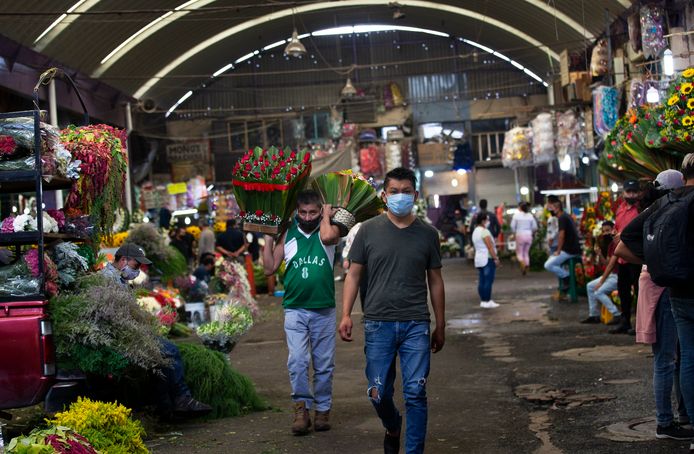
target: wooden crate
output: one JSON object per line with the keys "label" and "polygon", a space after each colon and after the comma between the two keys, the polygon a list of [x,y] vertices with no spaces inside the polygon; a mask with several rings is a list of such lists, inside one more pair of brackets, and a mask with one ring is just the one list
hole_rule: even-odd
{"label": "wooden crate", "polygon": [[450,162],[450,153],[448,145],[440,143],[429,143],[425,144],[418,144],[417,149],[419,166],[431,166],[444,165]]}
{"label": "wooden crate", "polygon": [[252,223],[248,222],[243,222],[243,230],[249,232],[254,232],[266,234],[271,235],[275,235],[279,233],[280,226],[273,226],[261,224]]}

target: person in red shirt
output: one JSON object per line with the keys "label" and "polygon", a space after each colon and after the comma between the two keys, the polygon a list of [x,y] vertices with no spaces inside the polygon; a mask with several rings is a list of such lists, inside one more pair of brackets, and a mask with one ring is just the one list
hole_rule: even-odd
{"label": "person in red shirt", "polygon": [[[638,281],[642,266],[628,263],[621,258],[618,260],[617,283],[617,287],[621,304],[621,309],[622,315],[620,324],[609,331],[612,334],[634,334],[631,324],[632,303],[634,296],[638,291]],[[615,214],[615,229],[617,240],[623,230],[639,213],[639,201],[641,197],[640,186],[638,180],[628,180],[623,183],[623,193],[622,195],[624,203],[620,204]]]}

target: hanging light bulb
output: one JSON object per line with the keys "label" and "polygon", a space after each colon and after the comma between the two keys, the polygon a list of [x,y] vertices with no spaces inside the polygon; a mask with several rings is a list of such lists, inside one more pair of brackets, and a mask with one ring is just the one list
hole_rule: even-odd
{"label": "hanging light bulb", "polygon": [[284,51],[285,55],[288,55],[297,58],[301,56],[306,54],[306,49],[299,39],[297,30],[294,28],[291,38]]}
{"label": "hanging light bulb", "polygon": [[571,158],[567,153],[561,160],[559,164],[560,170],[565,171],[569,171],[571,168]]}
{"label": "hanging light bulb", "polygon": [[342,88],[341,93],[342,97],[351,97],[355,95],[356,95],[357,91],[355,87],[353,85],[351,81],[351,78],[347,78],[346,85]]}
{"label": "hanging light bulb", "polygon": [[673,54],[670,49],[666,49],[663,54],[663,71],[664,75],[669,76],[667,77],[674,75],[674,63]]}
{"label": "hanging light bulb", "polygon": [[660,102],[660,96],[658,90],[658,89],[653,86],[651,86],[647,91],[646,98],[647,102],[652,104],[656,104]]}
{"label": "hanging light bulb", "polygon": [[619,190],[618,184],[615,182],[611,185],[611,189],[613,193],[617,193]]}

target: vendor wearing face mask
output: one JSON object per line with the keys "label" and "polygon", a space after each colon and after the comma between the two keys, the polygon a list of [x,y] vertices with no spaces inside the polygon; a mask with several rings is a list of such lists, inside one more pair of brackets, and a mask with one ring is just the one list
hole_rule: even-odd
{"label": "vendor wearing face mask", "polygon": [[144,264],[149,266],[152,262],[146,258],[144,251],[140,246],[132,243],[128,243],[120,247],[116,252],[113,263],[108,263],[101,273],[119,283],[125,285],[139,276],[140,272],[140,266]]}
{"label": "vendor wearing face mask", "polygon": [[[620,258],[618,261],[618,270],[617,272],[619,297],[622,302],[622,313],[621,324],[609,331],[612,334],[620,334],[633,333],[631,322],[631,303],[633,300],[633,295],[638,292],[638,281],[641,270],[641,265],[631,264]],[[618,238],[622,231],[632,220],[638,216],[639,212],[638,206],[641,195],[639,183],[637,180],[626,180],[623,184],[623,191],[622,196],[624,203],[620,204],[615,214],[615,237]]]}

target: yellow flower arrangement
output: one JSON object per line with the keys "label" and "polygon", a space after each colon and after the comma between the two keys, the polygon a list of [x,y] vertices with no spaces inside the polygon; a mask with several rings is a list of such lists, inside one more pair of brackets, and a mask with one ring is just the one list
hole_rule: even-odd
{"label": "yellow flower arrangement", "polygon": [[694,109],[694,98],[692,98],[687,101],[687,108],[691,110]]}
{"label": "yellow flower arrangement", "polygon": [[680,98],[676,95],[672,95],[668,100],[668,106],[672,106],[678,103],[679,99]]}
{"label": "yellow flower arrangement", "polygon": [[226,222],[224,221],[216,221],[213,228],[215,233],[221,233],[226,231]]}
{"label": "yellow flower arrangement", "polygon": [[129,233],[130,232],[120,232],[113,235],[112,236],[110,241],[105,244],[106,247],[117,248],[121,246],[128,237]]}
{"label": "yellow flower arrangement", "polygon": [[186,232],[190,234],[194,237],[195,240],[198,240],[200,238],[201,230],[198,226],[190,226],[186,228]]}
{"label": "yellow flower arrangement", "polygon": [[693,87],[692,83],[685,83],[681,85],[680,91],[681,93],[687,95],[691,93],[694,88],[694,85]]}
{"label": "yellow flower arrangement", "polygon": [[682,75],[687,78],[690,78],[694,76],[694,70],[693,68],[689,68],[683,72]]}
{"label": "yellow flower arrangement", "polygon": [[691,126],[694,122],[694,117],[690,116],[686,116],[682,121],[682,124],[685,126]]}

